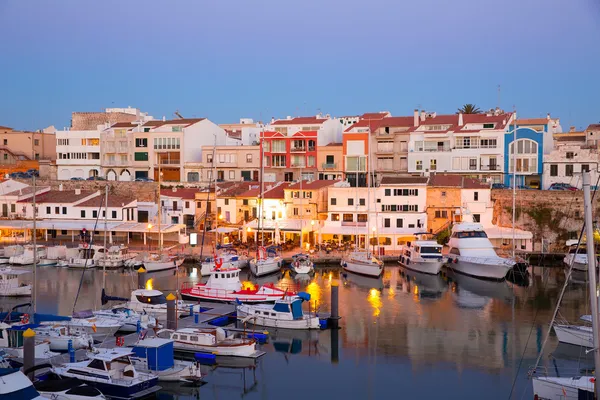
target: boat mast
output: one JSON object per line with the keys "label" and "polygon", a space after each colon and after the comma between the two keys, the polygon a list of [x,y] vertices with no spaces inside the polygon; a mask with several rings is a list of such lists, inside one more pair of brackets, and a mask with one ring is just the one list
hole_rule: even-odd
{"label": "boat mast", "polygon": [[516,248],[515,235],[516,204],[516,160],[517,144],[516,142],[517,138],[516,113],[516,109],[513,114],[513,153],[512,155],[513,173],[512,179],[513,183],[512,206],[512,257],[515,261],[515,252]]}
{"label": "boat mast", "polygon": [[162,176],[161,169],[161,159],[159,153],[158,158],[158,215],[158,219],[157,223],[158,227],[158,242],[159,252],[162,253],[162,242],[161,227],[162,211],[161,188],[161,180]]}
{"label": "boat mast", "polygon": [[[262,228],[261,219],[262,195],[264,176],[264,170],[263,166],[264,162],[263,157],[264,159],[264,127],[262,127],[260,134],[259,140],[260,152],[260,186],[258,198],[259,202],[258,213],[257,228],[258,232],[261,232],[261,241],[262,237],[261,226]],[[259,257],[259,252],[258,239],[256,242],[256,258],[258,263]],[[261,244],[262,247],[262,241]]]}
{"label": "boat mast", "polygon": [[[369,179],[368,189],[367,204],[367,209],[370,210],[370,201],[372,193],[372,189],[375,184],[375,174],[373,166],[371,149],[372,137],[371,125],[369,122],[369,134],[367,174]],[[375,247],[378,255],[380,251],[379,248],[378,221],[378,212],[377,208],[376,201],[374,201],[375,205],[375,222],[373,234],[373,239],[375,240],[374,249]],[[368,214],[368,220],[370,219]],[[377,256],[374,253],[373,256]],[[370,233],[367,231],[368,235]]]}
{"label": "boat mast", "polygon": [[109,186],[107,182],[105,189],[105,207],[104,230],[104,252],[103,275],[102,286],[103,290],[105,288],[106,278],[106,273],[107,251],[107,229],[108,207],[108,188]]}
{"label": "boat mast", "polygon": [[[593,336],[593,346],[595,370],[595,376],[596,382],[600,382],[600,348],[598,303],[598,299],[596,277],[596,260],[593,223],[591,198],[590,179],[590,172],[583,172],[584,209],[586,236],[586,244],[588,264],[588,278],[591,307]],[[594,384],[596,398],[600,398],[600,384]]]}
{"label": "boat mast", "polygon": [[[214,135],[213,158],[213,169],[214,191],[215,215],[215,222],[214,226],[215,234],[215,256],[216,254],[216,249],[218,245],[219,241],[219,237],[217,229],[218,227],[218,221],[219,217],[217,201],[217,176],[216,157],[216,153],[217,137],[215,133]],[[209,185],[209,197],[210,195],[210,183]]]}
{"label": "boat mast", "polygon": [[[33,290],[32,296],[33,308],[34,319],[36,314],[37,306],[37,251],[36,234],[37,236],[36,223],[37,216],[36,207],[36,177],[34,172],[32,179],[33,187],[33,198],[32,202],[33,212],[33,227],[32,231],[33,241]],[[32,141],[33,144],[33,138]]]}

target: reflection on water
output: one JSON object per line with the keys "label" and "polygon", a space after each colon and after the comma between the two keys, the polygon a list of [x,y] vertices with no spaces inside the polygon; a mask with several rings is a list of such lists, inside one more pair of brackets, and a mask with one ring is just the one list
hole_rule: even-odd
{"label": "reflection on water", "polygon": [[[341,322],[340,331],[300,331],[270,330],[270,341],[262,347],[267,353],[254,372],[248,372],[243,382],[241,370],[228,371],[221,369],[207,372],[207,384],[197,390],[203,399],[248,397],[253,399],[290,397],[303,398],[315,395],[354,398],[396,398],[401,376],[403,393],[408,398],[444,398],[449,393],[458,398],[490,398],[507,399],[514,377],[518,377],[515,392],[529,398],[531,393],[526,368],[533,364],[538,353],[564,277],[561,269],[538,268],[531,271],[532,278],[526,287],[511,283],[484,281],[458,274],[444,273],[439,276],[424,275],[397,267],[386,267],[382,278],[377,279],[346,273],[337,268],[317,269],[313,277],[298,279],[287,272],[257,279],[249,276],[247,269],[240,274],[245,286],[273,283],[280,287],[293,287],[311,294],[311,310],[316,300],[318,311],[329,312],[331,282],[340,280],[339,298]],[[93,270],[85,272],[51,267],[38,268],[38,312],[70,314],[81,279],[81,292],[76,309],[100,307],[102,272]],[[198,269],[191,268],[147,274],[147,286],[173,293],[184,282],[199,282]],[[560,315],[573,322],[587,312],[586,287],[582,284],[572,284],[565,294]],[[131,290],[137,287],[137,276],[131,272],[111,271],[106,275],[106,294],[129,298]],[[549,370],[578,367],[567,349],[558,348],[555,354],[556,366],[545,356]],[[197,393],[174,385],[165,390],[166,398],[194,399]],[[0,304],[4,311],[15,304],[24,303],[23,299],[1,299]],[[556,338],[551,336],[548,354],[556,349]],[[312,384],[298,386],[299,379]],[[342,386],[331,382],[347,382]]]}

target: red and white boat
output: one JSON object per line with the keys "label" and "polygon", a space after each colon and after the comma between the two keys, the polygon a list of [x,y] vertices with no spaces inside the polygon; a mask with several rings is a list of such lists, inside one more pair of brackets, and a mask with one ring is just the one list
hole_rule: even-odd
{"label": "red and white boat", "polygon": [[240,269],[233,267],[221,269],[215,269],[209,278],[206,284],[198,283],[192,286],[184,284],[181,290],[182,297],[187,299],[216,301],[225,302],[236,302],[236,301],[248,303],[273,302],[287,295],[296,294],[283,289],[278,288],[271,284],[262,285],[254,289],[242,289],[242,285],[239,277]]}

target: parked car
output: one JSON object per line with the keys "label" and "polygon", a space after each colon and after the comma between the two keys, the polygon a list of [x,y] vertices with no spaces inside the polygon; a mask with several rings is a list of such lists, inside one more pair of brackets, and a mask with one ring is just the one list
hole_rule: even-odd
{"label": "parked car", "polygon": [[137,182],[154,182],[154,180],[150,178],[146,177],[139,177],[134,180]]}
{"label": "parked car", "polygon": [[39,173],[37,169],[30,169],[26,171],[26,175],[27,174],[30,176],[34,176],[39,177]]}
{"label": "parked car", "polygon": [[15,179],[25,179],[29,177],[23,172],[14,172],[10,174],[9,173],[9,177]]}
{"label": "parked car", "polygon": [[548,190],[552,190],[567,191],[565,190],[572,191],[576,191],[579,189],[567,183],[553,183],[549,188]]}
{"label": "parked car", "polygon": [[103,177],[99,176],[94,176],[90,177],[86,180],[93,181],[105,181],[107,180]]}
{"label": "parked car", "polygon": [[507,186],[501,183],[493,183],[492,185],[492,189],[507,189]]}
{"label": "parked car", "polygon": [[81,177],[73,177],[69,179],[72,181],[82,181],[85,179]]}

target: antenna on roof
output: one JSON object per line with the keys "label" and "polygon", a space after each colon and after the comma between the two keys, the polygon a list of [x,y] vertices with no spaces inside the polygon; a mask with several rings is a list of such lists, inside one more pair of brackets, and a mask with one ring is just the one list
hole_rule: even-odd
{"label": "antenna on roof", "polygon": [[497,108],[500,108],[501,94],[501,86],[502,85],[498,84],[497,89]]}
{"label": "antenna on roof", "polygon": [[174,113],[174,115],[175,115],[180,119],[184,119],[184,117],[180,114],[178,110],[177,109]]}

